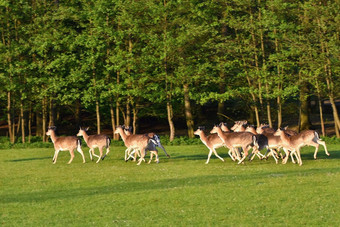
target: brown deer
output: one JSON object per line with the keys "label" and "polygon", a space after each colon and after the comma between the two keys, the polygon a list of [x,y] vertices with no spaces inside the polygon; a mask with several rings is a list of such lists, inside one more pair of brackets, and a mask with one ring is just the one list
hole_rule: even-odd
{"label": "brown deer", "polygon": [[260,124],[259,128],[258,126],[256,130],[256,131],[258,134],[271,133],[271,134],[275,133],[276,130],[272,128],[270,128],[268,124]]}
{"label": "brown deer", "polygon": [[[170,158],[170,156],[166,151],[162,144],[161,145],[160,137],[156,134],[152,132],[147,134],[149,138],[150,137],[151,138],[148,145],[146,149],[146,151],[150,151],[150,159],[149,163],[150,163],[154,154],[158,157],[158,152],[157,147],[160,147],[164,152],[167,157]],[[133,160],[135,160],[137,155],[140,157],[139,151],[133,150],[131,153],[131,149],[127,149],[125,152],[125,161],[128,161],[128,159],[133,158]],[[123,126],[125,134],[127,135],[131,135],[132,127],[130,126]],[[158,164],[159,160],[158,158],[158,162],[157,159],[155,160]],[[131,156],[135,153],[135,157]],[[157,152],[157,156],[156,154]]]}
{"label": "brown deer", "polygon": [[244,132],[246,129],[247,121],[245,120],[241,121],[236,121],[232,127],[231,128],[232,131],[237,132]]}
{"label": "brown deer", "polygon": [[[304,146],[315,146],[314,159],[317,159],[317,156],[319,145],[321,145],[324,147],[326,155],[329,156],[331,155],[328,152],[325,141],[322,141],[319,136],[318,132],[317,132],[314,130],[305,130],[298,134],[299,135],[302,137],[304,144]],[[286,133],[286,130],[285,131]]]}
{"label": "brown deer", "polygon": [[299,164],[301,167],[302,163],[300,151],[301,147],[302,147],[306,144],[304,144],[304,140],[300,134],[296,135],[290,136],[287,134],[285,132],[283,128],[279,128],[274,134],[276,136],[280,136],[282,143],[283,150],[284,150],[287,155],[283,161],[283,163],[284,165],[287,161],[289,156],[289,152],[296,153],[298,165]]}
{"label": "brown deer", "polygon": [[126,135],[122,126],[117,126],[117,127],[114,133],[116,134],[120,134],[120,135],[123,140],[126,147],[132,149],[136,149],[140,151],[141,152],[141,156],[137,165],[140,165],[142,161],[145,161],[144,156],[145,158],[145,150],[148,145],[150,139],[152,139],[149,136],[145,135],[138,134],[136,135]]}
{"label": "brown deer", "polygon": [[[83,136],[84,139],[87,145],[90,149],[89,152],[91,160],[92,162],[93,158],[92,155],[98,158],[97,163],[102,159],[103,160],[110,151],[110,145],[111,141],[109,137],[105,135],[88,135],[86,132],[88,131],[89,127],[85,128],[80,128],[78,133],[77,136]],[[94,153],[95,148],[98,148],[99,150],[99,156]],[[103,157],[103,150],[104,146],[106,149],[106,153]]]}
{"label": "brown deer", "polygon": [[[222,140],[215,134],[213,134],[206,136],[204,132],[205,127],[203,126],[199,126],[197,130],[194,133],[194,134],[199,136],[202,142],[209,150],[208,158],[205,164],[208,164],[210,160],[212,153],[222,161],[224,162],[224,159],[218,155],[215,149],[222,147],[224,144]],[[233,160],[233,158],[229,152],[230,158],[231,156]]]}
{"label": "brown deer", "polygon": [[53,163],[54,165],[57,161],[58,155],[60,151],[64,151],[69,150],[71,157],[68,163],[69,164],[71,163],[74,157],[74,151],[75,149],[82,155],[83,163],[85,163],[85,158],[83,152],[81,148],[81,140],[75,136],[57,137],[55,132],[56,128],[55,126],[50,126],[52,127],[48,127],[48,129],[46,133],[46,135],[50,136],[52,141],[53,142],[55,151],[53,159]]}
{"label": "brown deer", "polygon": [[238,147],[240,147],[243,149],[244,155],[239,161],[238,164],[242,163],[247,156],[248,156],[248,152],[250,148],[253,148],[253,153],[259,152],[258,151],[257,146],[258,148],[257,140],[256,136],[254,134],[247,132],[239,132],[223,133],[223,132],[219,126],[215,125],[211,131],[209,132],[212,133],[217,133],[217,134],[223,142],[228,149],[233,150]]}

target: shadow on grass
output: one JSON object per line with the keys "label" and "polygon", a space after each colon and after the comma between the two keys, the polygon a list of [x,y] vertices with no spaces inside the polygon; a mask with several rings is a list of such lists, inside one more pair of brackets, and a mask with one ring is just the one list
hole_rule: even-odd
{"label": "shadow on grass", "polygon": [[31,161],[40,160],[51,159],[52,161],[52,157],[38,157],[36,158],[29,158],[21,159],[7,160],[4,162],[22,162]]}
{"label": "shadow on grass", "polygon": [[209,175],[181,178],[166,179],[157,181],[137,182],[131,182],[114,184],[102,186],[73,188],[45,191],[22,193],[18,193],[3,195],[0,199],[0,203],[14,203],[18,202],[22,203],[41,202],[58,199],[78,198],[92,196],[127,193],[134,193],[139,192],[148,193],[157,190],[164,190],[179,189],[183,188],[201,186],[232,182],[232,183],[250,180],[261,180],[271,178],[302,176],[330,173],[340,173],[340,167],[338,168],[319,168],[303,170],[280,171],[276,172],[269,171],[260,173],[237,175]]}

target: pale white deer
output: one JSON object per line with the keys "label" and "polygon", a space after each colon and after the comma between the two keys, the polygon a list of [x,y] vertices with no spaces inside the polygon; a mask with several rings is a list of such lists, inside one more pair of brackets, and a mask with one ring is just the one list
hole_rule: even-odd
{"label": "pale white deer", "polygon": [[[89,152],[91,160],[92,162],[93,158],[92,155],[98,158],[97,163],[102,159],[103,160],[110,151],[110,147],[109,147],[111,142],[110,138],[106,135],[88,135],[87,132],[89,128],[88,127],[86,128],[80,128],[78,133],[77,136],[83,136],[84,139],[87,145],[90,149]],[[99,156],[95,154],[94,149],[97,148],[99,149]],[[106,152],[104,156],[103,155],[103,150],[104,146],[106,148]]]}
{"label": "pale white deer", "polygon": [[53,163],[54,165],[57,161],[58,155],[60,151],[64,151],[68,150],[70,153],[71,157],[68,163],[69,164],[71,163],[74,157],[74,150],[76,150],[82,155],[83,163],[85,163],[85,158],[83,152],[81,148],[81,140],[75,136],[57,137],[55,132],[56,128],[55,126],[50,126],[52,127],[49,127],[46,133],[46,135],[50,136],[52,141],[53,142],[55,151],[53,159]]}

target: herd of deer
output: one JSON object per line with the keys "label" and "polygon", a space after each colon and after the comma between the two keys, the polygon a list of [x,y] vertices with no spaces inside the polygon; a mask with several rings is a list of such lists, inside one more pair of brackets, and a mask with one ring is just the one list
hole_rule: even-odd
{"label": "herd of deer", "polygon": [[[230,131],[225,123],[215,125],[207,137],[204,132],[204,127],[198,127],[194,134],[199,136],[202,142],[208,147],[209,151],[208,158],[206,162],[207,165],[213,152],[220,160],[224,161],[224,159],[218,155],[215,149],[225,147],[229,149],[228,153],[233,161],[238,161],[238,164],[243,163],[248,156],[251,161],[256,155],[261,159],[267,158],[271,155],[275,160],[277,165],[279,157],[283,159],[282,163],[286,165],[289,155],[293,163],[295,163],[294,156],[298,164],[302,165],[300,152],[300,148],[307,145],[315,147],[314,158],[316,160],[319,144],[324,145],[325,153],[329,156],[325,142],[321,140],[317,132],[313,130],[306,130],[300,133],[290,130],[286,127],[275,130],[267,125],[262,124],[257,128],[247,125],[247,121],[237,121]],[[150,151],[150,159],[148,163],[152,163],[153,155],[157,156],[155,162],[159,163],[158,151],[156,147],[162,148],[168,158],[169,156],[161,143],[158,135],[154,133],[132,135],[130,127],[118,126],[114,133],[120,135],[127,149],[125,151],[125,162],[132,158],[135,162],[138,154],[139,158],[137,165],[140,165],[145,159],[146,152]],[[76,150],[82,155],[83,163],[85,163],[85,158],[81,146],[81,140],[75,136],[57,137],[55,131],[57,127],[53,126],[48,128],[46,135],[49,135],[54,145],[55,151],[53,159],[53,164],[55,164],[60,151],[69,150],[71,157],[68,163],[69,165],[74,157],[74,150]],[[88,135],[86,132],[89,128],[80,128],[77,136],[82,136],[90,149],[89,154],[92,161],[94,156],[98,158],[97,163],[105,158],[110,151],[109,147],[111,141],[109,137],[105,135]],[[94,148],[99,148],[99,156],[94,153]],[[268,151],[263,155],[260,151],[264,149]],[[285,153],[285,155],[280,154],[281,147]],[[106,147],[106,152],[103,156],[103,148]],[[250,148],[253,151],[249,154]]]}
{"label": "herd of deer", "polygon": [[[142,161],[145,161],[145,156],[147,151],[150,151],[150,157],[149,164],[152,160],[154,154],[156,157],[156,162],[159,162],[158,152],[156,147],[162,148],[165,153],[167,157],[170,157],[167,153],[165,149],[162,145],[160,141],[159,136],[154,133],[135,135],[131,134],[131,127],[118,126],[114,133],[119,134],[123,140],[125,145],[127,148],[125,151],[125,161],[128,161],[131,157],[136,162],[137,154],[140,158],[137,165],[140,165]],[[83,163],[85,163],[85,158],[83,152],[81,148],[81,140],[75,136],[57,137],[55,131],[57,127],[53,126],[48,128],[46,135],[50,136],[53,143],[55,151],[53,159],[53,164],[55,164],[57,160],[58,155],[60,151],[69,151],[71,156],[71,157],[68,163],[69,165],[71,163],[74,157],[74,150],[76,150],[82,155]],[[85,132],[89,129],[87,128],[80,128],[77,136],[82,136],[90,149],[89,152],[92,161],[94,156],[98,158],[97,163],[101,160],[103,160],[110,151],[109,147],[111,141],[109,137],[105,135],[89,135]],[[99,156],[94,153],[95,148],[99,148]],[[106,148],[106,152],[103,156],[103,150],[104,146]]]}
{"label": "herd of deer", "polygon": [[[315,147],[314,158],[315,160],[316,158],[318,150],[320,144],[324,146],[325,153],[329,156],[325,142],[321,140],[317,132],[313,130],[306,130],[299,133],[296,132],[287,128],[281,128],[275,130],[267,125],[262,124],[257,128],[247,125],[247,121],[237,121],[231,129],[228,128],[226,124],[222,123],[215,125],[207,137],[204,132],[204,127],[199,127],[193,134],[200,136],[201,141],[207,146],[210,151],[206,163],[208,163],[213,152],[220,160],[225,161],[217,153],[215,149],[223,146],[229,149],[229,155],[233,161],[238,161],[238,164],[242,163],[248,155],[248,151],[252,148],[252,151],[248,158],[251,160],[257,155],[260,159],[267,158],[271,155],[275,160],[277,165],[279,157],[283,159],[282,163],[286,165],[289,155],[295,164],[294,155],[299,165],[302,165],[302,162],[300,152],[300,148],[307,145]],[[261,149],[266,149],[267,151],[265,155],[260,153]],[[285,153],[284,157],[280,152],[281,147]]]}

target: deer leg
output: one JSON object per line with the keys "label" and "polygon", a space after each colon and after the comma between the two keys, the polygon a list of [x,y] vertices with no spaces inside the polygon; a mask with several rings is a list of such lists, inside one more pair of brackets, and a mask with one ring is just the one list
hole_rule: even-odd
{"label": "deer leg", "polygon": [[235,161],[235,158],[233,157],[233,153],[231,149],[229,149],[228,154],[232,160],[233,161]]}
{"label": "deer leg", "polygon": [[69,151],[71,156],[71,157],[68,163],[66,164],[70,164],[72,161],[74,157],[74,150],[73,149]]}
{"label": "deer leg", "polygon": [[80,146],[79,147],[78,145],[77,150],[81,155],[83,160],[83,163],[85,163],[85,157],[83,152]]}
{"label": "deer leg", "polygon": [[89,152],[91,161],[93,161],[92,152],[92,148],[90,148]]}
{"label": "deer leg", "polygon": [[[328,152],[325,141],[319,140],[318,139],[317,143],[322,145],[324,147],[326,155],[329,156],[331,155],[328,153]],[[316,156],[315,154],[315,158],[316,160]]]}
{"label": "deer leg", "polygon": [[145,151],[143,148],[141,151],[141,158],[140,158],[138,163],[136,164],[139,165],[140,165],[143,160],[145,161],[144,156],[145,158]]}
{"label": "deer leg", "polygon": [[100,157],[94,153],[96,152],[94,150],[96,149],[92,148],[92,155],[98,158]]}
{"label": "deer leg", "polygon": [[212,150],[210,148],[207,161],[206,160],[205,164],[208,164],[211,156],[212,154]]}
{"label": "deer leg", "polygon": [[224,162],[224,159],[218,155],[215,149],[213,147],[212,151],[213,150],[215,156],[219,158],[220,160]]}
{"label": "deer leg", "polygon": [[274,153],[274,152],[271,148],[271,152],[274,159],[276,163],[277,164],[278,164],[278,160],[275,154]]}
{"label": "deer leg", "polygon": [[103,161],[104,159],[108,154],[110,151],[110,147],[107,147],[106,149],[106,153],[102,158]]}
{"label": "deer leg", "polygon": [[286,155],[287,156],[283,159],[282,164],[286,164],[288,160],[290,151],[284,148],[283,149]]}
{"label": "deer leg", "polygon": [[244,160],[248,155],[248,149],[247,148],[243,148],[244,154],[242,158],[238,163],[239,164],[243,162]]}
{"label": "deer leg", "polygon": [[150,151],[150,159],[148,163],[149,165],[151,163],[153,156],[153,151]]}
{"label": "deer leg", "polygon": [[96,163],[100,163],[99,162],[101,159],[102,155],[103,151],[102,153],[102,147],[99,147],[99,152],[100,154]]}
{"label": "deer leg", "polygon": [[58,155],[60,150],[55,150],[55,154],[53,159],[53,163],[54,165],[57,161]]}

